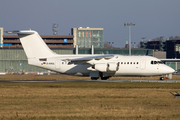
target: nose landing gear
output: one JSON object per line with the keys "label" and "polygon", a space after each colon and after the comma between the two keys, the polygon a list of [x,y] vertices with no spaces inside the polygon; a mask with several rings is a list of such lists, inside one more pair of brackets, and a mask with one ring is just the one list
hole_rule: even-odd
{"label": "nose landing gear", "polygon": [[160,77],[160,80],[164,80],[164,77]]}
{"label": "nose landing gear", "polygon": [[[166,75],[166,79],[172,79],[172,74],[168,74],[170,75]],[[163,75],[161,78],[160,76],[160,80],[164,80],[164,79]]]}

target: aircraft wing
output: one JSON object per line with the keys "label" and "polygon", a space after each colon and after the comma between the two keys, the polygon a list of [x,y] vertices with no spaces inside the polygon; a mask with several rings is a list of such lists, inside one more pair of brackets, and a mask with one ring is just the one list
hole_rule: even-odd
{"label": "aircraft wing", "polygon": [[94,59],[95,60],[99,60],[104,58],[105,59],[110,59],[114,57],[116,55],[110,54],[106,55],[97,55],[93,56],[95,55],[89,56],[78,58],[64,59],[62,60],[67,61],[73,63],[87,63],[89,61]]}

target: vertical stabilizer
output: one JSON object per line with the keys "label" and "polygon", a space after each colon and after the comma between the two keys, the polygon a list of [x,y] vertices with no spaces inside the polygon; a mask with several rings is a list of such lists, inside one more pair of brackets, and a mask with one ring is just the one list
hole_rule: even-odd
{"label": "vertical stabilizer", "polygon": [[49,49],[49,48],[39,35],[36,31],[29,30],[27,31],[17,31],[7,32],[10,33],[14,33],[18,34],[20,40],[26,54],[28,59],[33,58],[38,58],[51,57],[57,54],[54,53],[54,52]]}

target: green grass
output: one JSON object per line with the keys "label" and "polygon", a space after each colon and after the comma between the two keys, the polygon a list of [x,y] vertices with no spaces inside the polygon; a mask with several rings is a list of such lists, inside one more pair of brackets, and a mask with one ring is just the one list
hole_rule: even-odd
{"label": "green grass", "polygon": [[101,120],[132,119],[143,120],[154,119],[158,120],[171,119],[180,119],[180,99],[173,97],[170,93],[170,91],[174,92],[176,91],[180,92],[180,83],[73,83],[69,82],[67,83],[0,83],[0,119],[27,120],[31,119],[34,120],[55,120],[53,119],[74,120]]}

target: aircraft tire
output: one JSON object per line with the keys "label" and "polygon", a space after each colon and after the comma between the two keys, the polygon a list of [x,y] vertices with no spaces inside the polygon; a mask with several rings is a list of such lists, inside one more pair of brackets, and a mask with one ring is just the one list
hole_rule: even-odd
{"label": "aircraft tire", "polygon": [[160,80],[164,80],[164,77],[160,77]]}
{"label": "aircraft tire", "polygon": [[99,78],[97,77],[91,77],[91,80],[97,80]]}
{"label": "aircraft tire", "polygon": [[110,77],[101,77],[101,80],[106,80]]}

